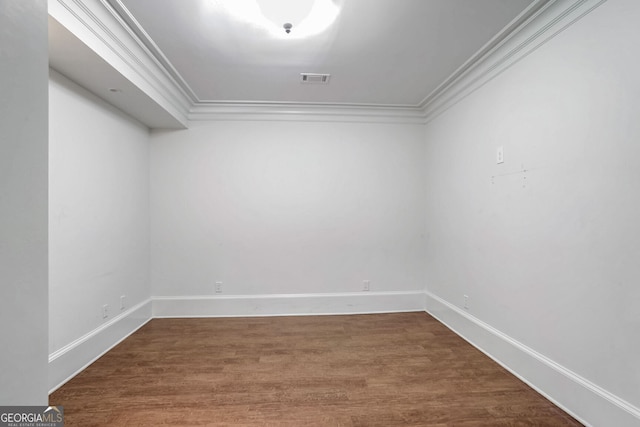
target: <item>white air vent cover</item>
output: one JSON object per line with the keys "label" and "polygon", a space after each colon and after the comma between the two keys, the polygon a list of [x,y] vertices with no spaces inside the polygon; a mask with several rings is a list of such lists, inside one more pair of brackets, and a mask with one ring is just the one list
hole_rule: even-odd
{"label": "white air vent cover", "polygon": [[307,73],[301,73],[301,83],[314,84],[329,84],[330,74]]}

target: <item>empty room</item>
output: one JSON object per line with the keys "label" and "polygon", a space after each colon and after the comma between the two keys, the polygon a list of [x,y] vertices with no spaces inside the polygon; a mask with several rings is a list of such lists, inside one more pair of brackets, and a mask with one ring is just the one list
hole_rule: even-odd
{"label": "empty room", "polygon": [[633,0],[4,0],[0,1],[0,278],[1,282],[0,425],[27,419],[26,413],[56,414],[68,426],[206,425],[367,426],[640,426],[640,195],[638,191],[640,147],[640,2]]}

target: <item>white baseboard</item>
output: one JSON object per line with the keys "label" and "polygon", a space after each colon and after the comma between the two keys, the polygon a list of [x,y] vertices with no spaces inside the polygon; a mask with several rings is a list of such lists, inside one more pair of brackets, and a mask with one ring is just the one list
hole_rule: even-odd
{"label": "white baseboard", "polygon": [[152,307],[151,300],[149,299],[133,307],[64,347],[49,355],[49,370],[48,381],[49,393],[53,392],[111,349],[145,324],[151,319]]}
{"label": "white baseboard", "polygon": [[153,318],[174,317],[228,317],[358,314],[421,311],[425,310],[441,322],[585,425],[597,427],[601,426],[632,427],[640,425],[640,409],[596,385],[474,317],[467,312],[428,292],[418,291],[398,292],[369,292],[355,293],[267,295],[159,296],[141,303],[49,356],[49,384],[50,394],[101,356]]}
{"label": "white baseboard", "polygon": [[310,294],[250,295],[237,295],[177,296],[163,296],[153,297],[153,318],[172,317],[223,317],[321,315],[356,314],[419,311],[424,311],[424,291],[386,292],[377,292]]}
{"label": "white baseboard", "polygon": [[634,427],[640,426],[640,409],[596,385],[541,354],[508,336],[476,318],[465,311],[432,294],[427,292],[426,311],[463,338],[585,425],[597,427],[603,426]]}

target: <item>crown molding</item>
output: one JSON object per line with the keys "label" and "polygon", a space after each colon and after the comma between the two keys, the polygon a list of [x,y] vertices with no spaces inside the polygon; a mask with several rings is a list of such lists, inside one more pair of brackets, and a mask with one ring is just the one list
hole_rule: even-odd
{"label": "crown molding", "polygon": [[481,49],[421,103],[426,123],[430,121],[490,81],[504,71],[537,49],[608,0],[540,0],[534,3],[485,46]]}
{"label": "crown molding", "polygon": [[[192,104],[190,100],[168,72],[109,4],[106,0],[48,0],[48,13],[110,66],[136,86],[154,102],[172,116],[182,127],[186,126],[188,112]],[[172,122],[171,127],[176,125]]]}
{"label": "crown molding", "polygon": [[[109,64],[172,116],[181,127],[212,120],[269,120],[408,123],[427,123],[475,91],[599,6],[607,0],[536,0],[482,48],[453,73],[418,105],[367,105],[295,103],[200,101],[156,45],[119,0],[48,0],[50,15],[64,26]],[[174,122],[168,127],[176,127]]]}
{"label": "crown molding", "polygon": [[475,53],[420,102],[419,105],[424,108],[440,96],[446,96],[446,91],[459,80],[463,79],[465,75],[475,68],[484,60],[489,60],[492,53],[496,52],[498,48],[526,26],[528,21],[532,20],[538,13],[551,5],[555,0],[537,0],[532,3]]}
{"label": "crown molding", "polygon": [[112,13],[120,22],[140,44],[159,66],[163,68],[166,73],[171,78],[172,82],[189,101],[188,108],[199,102],[197,95],[178,71],[174,67],[155,42],[138,21],[124,5],[121,0],[101,0],[108,4]]}

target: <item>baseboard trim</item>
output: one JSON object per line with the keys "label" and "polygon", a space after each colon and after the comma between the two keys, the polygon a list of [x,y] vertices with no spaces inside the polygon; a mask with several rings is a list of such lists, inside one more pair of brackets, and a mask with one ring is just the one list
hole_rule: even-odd
{"label": "baseboard trim", "polygon": [[457,334],[586,426],[606,426],[631,427],[640,425],[640,409],[600,387],[471,315],[467,312],[427,291],[426,311]]}
{"label": "baseboard trim", "polygon": [[216,295],[196,296],[161,296],[153,297],[153,318],[176,317],[232,317],[277,316],[327,315],[380,313],[420,311],[424,311],[424,292],[419,291],[381,292],[304,294],[246,295],[230,295],[220,296]]}
{"label": "baseboard trim", "polygon": [[124,312],[62,348],[50,354],[48,366],[49,373],[48,378],[49,393],[53,392],[133,333],[149,321],[152,313],[152,301],[148,299]]}

